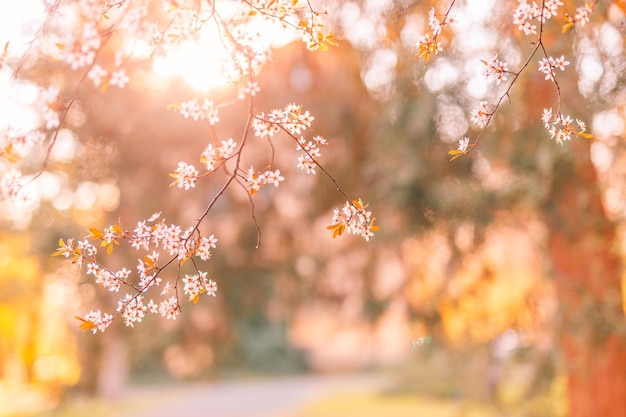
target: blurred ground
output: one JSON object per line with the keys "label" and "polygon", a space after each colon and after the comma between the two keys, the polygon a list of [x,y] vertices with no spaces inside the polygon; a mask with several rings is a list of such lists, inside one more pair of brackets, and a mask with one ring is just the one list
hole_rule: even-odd
{"label": "blurred ground", "polygon": [[115,401],[110,401],[82,398],[68,398],[64,405],[43,413],[11,414],[15,416],[48,417],[72,417],[76,416],[103,417],[202,417],[206,416],[221,417],[281,417],[294,416],[301,411],[306,410],[309,404],[314,404],[336,396],[345,397],[374,395],[386,389],[391,380],[384,375],[371,373],[345,375],[318,375],[275,378],[258,378],[243,380],[209,382],[162,384],[147,386],[137,386],[127,389],[123,398]]}
{"label": "blurred ground", "polygon": [[373,374],[359,374],[355,375],[315,376],[292,377],[277,379],[264,379],[245,381],[234,381],[187,385],[135,388],[128,392],[128,397],[152,398],[151,403],[139,410],[114,414],[115,417],[203,417],[208,415],[223,417],[271,417],[285,415],[314,400],[337,393],[366,393],[375,392],[384,388],[385,379]]}

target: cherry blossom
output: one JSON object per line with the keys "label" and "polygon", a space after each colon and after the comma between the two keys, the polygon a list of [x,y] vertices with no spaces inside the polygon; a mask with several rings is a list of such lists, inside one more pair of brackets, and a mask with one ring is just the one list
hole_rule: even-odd
{"label": "cherry blossom", "polygon": [[59,111],[63,108],[59,101],[59,88],[56,86],[50,86],[50,87],[42,91],[38,102],[38,106],[42,114],[42,116],[45,122],[45,128],[49,130],[57,129],[60,123],[60,118]]}
{"label": "cherry blossom", "polygon": [[214,105],[213,101],[207,98],[206,98],[200,102],[196,99],[183,102],[178,105],[172,105],[169,107],[176,109],[184,117],[193,119],[194,121],[201,120],[207,120],[210,125],[216,125],[219,121],[218,109]]}
{"label": "cherry blossom", "polygon": [[169,175],[176,179],[170,186],[176,185],[177,188],[182,188],[188,190],[195,187],[195,183],[198,178],[199,172],[194,166],[183,161],[179,161],[177,169]]}
{"label": "cherry blossom", "polygon": [[[190,5],[183,1],[156,1],[161,7],[157,20],[148,12],[155,9],[151,0],[144,2],[82,0],[78,2],[48,2],[49,43],[59,46],[49,59],[56,59],[77,73],[78,85],[75,91],[63,84],[67,103],[60,100],[61,89],[55,85],[42,90],[37,104],[45,129],[38,129],[36,134],[17,132],[6,138],[3,156],[7,159],[21,157],[34,142],[54,142],[84,80],[106,94],[109,87],[124,88],[132,83],[127,64],[138,57],[131,48],[118,48],[120,38],[128,39],[128,44],[151,48],[150,57],[166,57],[182,46],[197,41],[208,27],[221,35],[218,45],[225,52],[224,75],[231,83],[228,97],[217,103],[212,96],[183,99],[167,106],[187,119],[214,126],[220,123],[220,110],[242,100],[248,104],[248,111],[241,114],[243,133],[239,138],[220,139],[212,126],[202,147],[197,150],[200,167],[181,159],[170,175],[174,180],[169,186],[185,190],[195,188],[200,180],[210,181],[222,174],[226,179],[224,188],[212,198],[194,223],[186,225],[166,223],[159,212],[138,221],[128,230],[119,223],[102,228],[91,227],[87,238],[79,240],[73,238],[59,239],[59,247],[53,255],[64,257],[105,290],[121,294],[113,314],[92,310],[79,319],[81,329],[103,332],[116,317],[121,317],[127,326],[133,327],[151,313],[174,321],[181,310],[179,294],[196,303],[201,293],[216,297],[218,284],[203,271],[203,263],[212,261],[219,240],[205,229],[205,220],[224,191],[232,184],[246,187],[251,197],[265,185],[279,186],[285,179],[283,168],[275,165],[284,158],[273,158],[275,140],[294,141],[294,165],[308,173],[323,172],[335,185],[347,204],[333,221],[352,234],[358,234],[368,240],[378,228],[362,200],[351,201],[328,171],[320,164],[321,146],[327,145],[327,140],[311,132],[316,118],[299,104],[289,103],[278,109],[256,109],[255,99],[262,91],[257,76],[263,64],[270,59],[270,45],[258,23],[270,23],[290,37],[295,33],[310,50],[325,50],[337,43],[325,24],[326,9],[315,10],[310,2],[249,0],[229,3],[227,11],[215,2]],[[241,168],[249,153],[246,147],[249,134],[266,141],[272,148],[272,157],[261,171]],[[4,196],[13,198],[23,192],[24,178],[18,169],[2,176],[0,187]],[[107,267],[106,257],[118,250],[137,252],[135,266]],[[447,13],[440,19],[433,13],[431,24],[434,30],[452,22]],[[62,17],[65,12],[78,13],[80,20],[67,25]]]}
{"label": "cherry blossom", "polygon": [[497,86],[503,81],[507,81],[508,64],[498,59],[497,53],[490,62],[482,61],[485,66],[483,74],[487,80],[495,79]]}
{"label": "cherry blossom", "polygon": [[488,101],[481,101],[479,105],[476,109],[472,110],[471,117],[471,121],[476,124],[483,129],[487,124],[491,116],[488,107]]}
{"label": "cherry blossom", "polygon": [[333,211],[333,215],[332,224],[327,227],[333,232],[333,237],[337,237],[345,231],[350,234],[361,236],[364,240],[368,241],[378,229],[374,224],[375,218],[371,217],[371,212],[366,210],[368,205],[359,200],[350,202],[346,202],[342,209],[336,208]]}
{"label": "cherry blossom", "polygon": [[462,152],[463,152],[467,151],[469,144],[470,140],[469,137],[463,137],[463,138],[459,140],[458,150]]}
{"label": "cherry blossom", "polygon": [[545,74],[545,80],[555,81],[555,76],[554,69],[557,68],[564,72],[566,66],[569,65],[569,61],[566,61],[563,55],[559,58],[545,57],[539,62],[539,66],[538,70]]}

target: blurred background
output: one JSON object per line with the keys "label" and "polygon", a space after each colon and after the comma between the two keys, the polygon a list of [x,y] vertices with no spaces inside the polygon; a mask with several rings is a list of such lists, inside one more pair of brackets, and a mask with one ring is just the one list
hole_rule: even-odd
{"label": "blurred background", "polygon": [[[510,23],[515,1],[462,0],[454,7],[458,22],[441,34],[445,53],[429,62],[414,59],[416,40],[428,30],[428,9],[445,10],[449,2],[364,0],[336,2],[329,16],[341,46],[311,53],[298,41],[278,46],[259,74],[258,112],[298,103],[315,116],[314,133],[329,139],[321,161],[350,195],[368,202],[382,228],[369,243],[347,235],[333,240],[327,229],[334,207],[343,204],[332,183],[321,176],[308,176],[298,169],[292,141],[275,140],[276,164],[287,179],[278,187],[255,195],[256,214],[263,233],[260,249],[247,197],[238,190],[225,194],[202,227],[220,240],[207,269],[219,287],[218,297],[183,306],[183,314],[174,322],[151,317],[132,330],[118,320],[102,335],[79,331],[74,317],[96,306],[110,311],[116,302],[72,264],[51,256],[60,238],[87,235],[86,229],[121,222],[127,228],[158,210],[171,223],[191,224],[222,184],[207,182],[188,192],[169,187],[169,174],[180,160],[195,160],[206,145],[206,127],[165,109],[168,104],[196,97],[222,101],[234,92],[222,82],[199,84],[183,69],[202,64],[179,57],[178,69],[156,68],[148,60],[134,59],[124,65],[132,82],[122,89],[81,88],[44,172],[34,184],[36,199],[18,206],[0,201],[0,416],[157,416],[160,402],[170,401],[169,415],[264,416],[565,416],[568,409],[566,346],[605,352],[604,340],[625,336],[621,269],[624,253],[621,235],[626,204],[624,136],[624,2],[598,5],[589,27],[563,35],[556,21],[544,35],[552,56],[566,55],[572,65],[558,77],[564,112],[587,122],[595,140],[577,139],[559,147],[541,124],[541,108],[556,107],[556,90],[533,66],[521,75],[471,157],[449,162],[448,150],[456,148],[459,137],[478,134],[467,116],[480,100],[494,101],[505,91],[482,79],[482,65],[496,54],[514,70],[521,67],[532,47]],[[24,42],[13,44],[15,62],[28,54],[17,79],[7,66],[2,71],[2,127],[32,110],[38,89],[54,80],[64,97],[72,96],[76,74],[43,51],[34,53],[27,42],[41,24],[41,8],[34,3],[23,10],[4,5],[2,43],[20,33]],[[245,104],[224,108],[217,127],[220,137],[239,137],[245,118]],[[116,250],[110,262],[135,265],[134,254]],[[38,168],[46,155],[41,152],[25,163]],[[264,158],[268,147],[251,142]],[[113,59],[113,51],[103,50],[101,60]],[[247,397],[256,406],[239,409]],[[578,4],[564,1],[572,11]]]}

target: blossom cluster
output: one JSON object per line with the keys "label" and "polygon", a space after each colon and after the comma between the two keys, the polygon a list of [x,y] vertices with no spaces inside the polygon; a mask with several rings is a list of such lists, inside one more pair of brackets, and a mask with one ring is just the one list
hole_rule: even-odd
{"label": "blossom cluster", "polygon": [[472,110],[471,117],[471,121],[477,125],[481,128],[484,128],[488,123],[492,115],[488,108],[488,101],[484,100],[480,102],[478,107]]}
{"label": "blossom cluster", "polygon": [[574,17],[571,16],[567,13],[565,13],[565,17],[566,23],[563,27],[562,31],[565,32],[575,25],[575,24],[579,24],[581,27],[588,23],[590,18],[589,16],[594,10],[598,2],[597,0],[591,2],[587,2],[582,6],[577,8]]}
{"label": "blossom cluster", "polygon": [[432,35],[428,33],[419,38],[416,45],[417,52],[415,56],[426,60],[430,59],[431,55],[436,55],[442,51],[441,42],[437,40],[438,36],[441,32],[444,26],[454,22],[456,20],[449,15],[449,10],[442,18],[435,13],[434,7],[429,10],[428,23],[432,31]]}
{"label": "blossom cluster", "polygon": [[200,160],[201,163],[205,164],[207,170],[210,172],[214,171],[218,165],[234,155],[237,144],[231,137],[226,141],[222,141],[221,146],[215,146],[212,144],[208,144],[204,151],[202,152]]}
{"label": "blossom cluster", "polygon": [[555,81],[555,74],[554,70],[557,68],[564,72],[566,66],[567,66],[571,63],[565,60],[565,58],[562,54],[562,56],[558,58],[549,57],[545,57],[539,62],[539,66],[538,70],[544,74],[546,80]]}
{"label": "blossom cluster", "polygon": [[317,135],[313,137],[313,141],[308,141],[302,136],[298,141],[297,150],[301,150],[304,152],[298,158],[298,162],[297,167],[303,170],[308,174],[316,174],[317,160],[321,157],[320,146],[327,145],[327,140],[321,136]]}
{"label": "blossom cluster", "polygon": [[25,132],[15,129],[9,127],[0,138],[0,155],[9,162],[14,163],[19,161],[33,149],[42,145],[45,139],[45,133],[39,129]]}
{"label": "blossom cluster", "polygon": [[199,172],[194,165],[187,163],[183,161],[179,161],[178,165],[174,172],[169,175],[176,179],[169,185],[172,186],[176,185],[179,188],[183,188],[186,190],[188,190],[195,187],[195,184],[199,176]]}
{"label": "blossom cluster", "polygon": [[272,184],[276,187],[278,187],[280,182],[284,181],[284,177],[280,174],[280,170],[273,170],[275,171],[268,170],[259,173],[255,171],[253,167],[249,167],[247,178],[247,182],[246,186],[251,196],[258,192],[263,185],[268,184]]}
{"label": "blossom cluster", "polygon": [[484,77],[488,80],[494,79],[498,86],[503,81],[507,81],[508,64],[498,59],[497,53],[490,62],[482,60],[481,62],[485,65],[483,72]]}
{"label": "blossom cluster", "polygon": [[293,136],[299,136],[305,130],[310,129],[314,118],[308,110],[303,112],[301,106],[292,103],[288,105],[283,109],[274,109],[266,116],[262,113],[256,117],[253,122],[254,135],[261,138],[266,138],[271,137],[283,130]]}
{"label": "blossom cluster", "polygon": [[[247,0],[239,2],[198,2],[194,0],[151,0],[136,2],[114,0],[46,1],[45,42],[58,48],[43,48],[55,59],[81,74],[63,84],[67,102],[60,100],[61,91],[56,85],[42,90],[35,104],[41,115],[41,128],[28,132],[8,131],[0,141],[0,155],[10,162],[18,160],[31,148],[48,140],[52,146],[85,81],[104,92],[111,86],[122,88],[132,82],[124,63],[135,57],[162,57],[189,43],[196,42],[212,30],[221,38],[215,44],[223,48],[226,56],[222,71],[236,89],[236,97],[241,100],[248,99],[252,110],[253,99],[261,90],[256,78],[260,66],[269,59],[271,43],[267,39],[265,21],[276,23],[291,37],[295,34],[311,49],[325,50],[336,43],[333,35],[326,30],[323,19],[328,10],[315,11],[311,2],[298,0]],[[158,314],[168,319],[176,319],[180,311],[179,296],[184,295],[195,304],[201,295],[216,296],[217,284],[199,266],[199,261],[209,261],[218,242],[214,236],[200,234],[200,227],[215,201],[222,195],[219,191],[194,226],[186,228],[160,220],[160,212],[140,222],[130,231],[117,224],[102,229],[90,228],[88,238],[59,240],[58,250],[52,255],[64,257],[83,270],[91,282],[120,297],[113,313],[93,309],[79,319],[81,329],[103,332],[115,318],[121,317],[128,327],[140,323],[149,314]],[[210,129],[210,143],[202,150],[199,167],[181,160],[170,175],[174,180],[170,186],[186,190],[194,189],[200,177],[211,177],[219,168],[229,178],[225,187],[232,183],[245,186],[252,196],[265,184],[277,186],[286,179],[270,162],[266,170],[257,171],[252,167],[246,172],[240,166],[248,132],[267,140],[281,132],[294,140],[298,157],[297,167],[310,174],[321,171],[333,181],[342,195],[348,199],[335,180],[319,163],[320,148],[328,143],[321,135],[310,137],[307,133],[315,118],[299,105],[290,104],[282,108],[258,115],[246,114],[244,133],[237,144],[232,138],[222,141],[215,137],[217,129]],[[336,209],[331,228],[335,237],[345,231],[369,239],[378,228],[366,206],[359,200],[346,203],[342,210]],[[220,122],[219,109],[238,101],[233,99],[217,105],[209,98],[197,98],[168,106],[185,118],[214,125]],[[25,180],[19,170],[11,169],[0,179],[0,192],[13,199],[21,197]],[[120,246],[142,252],[134,265],[107,267],[102,259]],[[453,19],[435,17],[433,8],[431,25],[435,36]],[[154,3],[160,3],[163,11],[154,15]],[[164,274],[169,265],[176,271],[171,277]]]}
{"label": "blossom cluster", "polygon": [[55,86],[50,87],[41,91],[37,104],[45,123],[45,128],[48,130],[53,130],[59,127],[60,123],[60,113],[63,108],[63,106],[59,98],[59,88]]}
{"label": "blossom cluster", "polygon": [[284,29],[295,29],[301,40],[310,50],[327,50],[329,45],[337,46],[333,35],[324,31],[324,23],[321,16],[328,14],[326,7],[320,11],[313,10],[310,2],[304,2],[297,0],[275,0],[271,1],[261,0],[250,0],[245,2],[249,5],[248,15],[258,15],[265,19],[280,22]]}
{"label": "blossom cluster", "polygon": [[219,123],[219,117],[218,110],[214,105],[213,101],[207,98],[206,98],[200,102],[196,99],[193,99],[176,104],[169,105],[168,107],[175,110],[185,118],[190,118],[195,121],[202,120],[207,120],[211,126]]}
{"label": "blossom cluster", "polygon": [[565,141],[571,140],[572,136],[576,136],[586,138],[593,138],[591,134],[586,133],[586,125],[583,121],[576,119],[575,122],[575,127],[573,119],[570,116],[559,113],[553,113],[552,108],[547,108],[543,110],[542,119],[544,126],[550,134],[551,138],[555,140],[556,143],[561,144]]}
{"label": "blossom cluster", "polygon": [[450,162],[464,155],[469,155],[470,147],[476,144],[470,144],[470,137],[462,137],[459,142],[457,149],[449,150],[448,154],[452,156]]}
{"label": "blossom cluster", "polygon": [[253,124],[255,135],[261,138],[268,138],[272,137],[281,131],[285,132],[293,138],[297,143],[296,149],[303,152],[298,158],[297,167],[309,174],[316,174],[317,161],[321,157],[320,146],[327,145],[327,140],[321,136],[317,135],[311,140],[306,139],[302,134],[305,130],[310,129],[314,118],[308,111],[303,111],[301,106],[294,104],[289,104],[283,109],[274,109],[266,116],[263,112],[255,118]]}
{"label": "blossom cluster", "polygon": [[532,22],[537,20],[542,24],[552,17],[558,15],[558,10],[560,6],[563,6],[563,2],[559,0],[545,0],[542,7],[535,2],[530,3],[526,0],[518,0],[518,5],[513,13],[513,23],[522,31],[527,35],[537,33],[537,26]]}
{"label": "blossom cluster", "polygon": [[[208,273],[198,270],[194,261],[195,274],[187,274],[182,278],[178,274],[173,285],[169,280],[162,286],[161,274],[165,267],[176,260],[179,270],[188,259],[195,257],[205,261],[212,257],[212,249],[216,248],[217,240],[214,235],[204,236],[199,233],[197,226],[184,230],[179,226],[172,224],[167,225],[163,219],[159,221],[160,213],[156,213],[149,218],[138,222],[132,232],[125,230],[119,225],[113,225],[101,230],[94,228],[90,229],[90,237],[79,241],[71,238],[66,241],[60,240],[58,250],[53,255],[69,258],[72,262],[86,271],[86,276],[94,276],[94,282],[109,291],[117,293],[123,288],[130,289],[117,302],[116,314],[103,313],[99,310],[92,310],[82,318],[80,327],[95,332],[105,330],[115,317],[121,316],[127,326],[132,326],[136,323],[140,323],[147,313],[156,313],[168,319],[176,319],[180,309],[176,284],[181,279],[184,285],[183,293],[193,302],[197,302],[200,295],[204,293],[215,297],[217,289],[216,282],[208,278]],[[113,247],[119,245],[121,241],[126,241],[133,249],[152,252],[139,259],[135,270],[123,267],[115,271],[108,269],[98,259],[98,241],[100,247],[107,247],[107,254],[111,253]],[[160,293],[161,299],[146,298],[148,291],[157,287],[163,287]],[[160,266],[159,260],[161,253],[167,253],[172,257]]]}
{"label": "blossom cluster", "polygon": [[87,21],[84,25],[81,32],[80,30],[76,35],[68,31],[66,40],[57,44],[62,51],[63,55],[63,61],[70,65],[71,69],[75,70],[84,67],[89,66],[94,62],[97,52],[100,48],[101,44],[101,38],[96,24],[92,21]]}
{"label": "blossom cluster", "polygon": [[24,181],[21,172],[15,168],[11,168],[8,172],[4,173],[0,181],[0,192],[2,197],[8,199],[12,201],[17,201],[18,199],[25,198],[23,190],[23,185]]}
{"label": "blossom cluster", "polygon": [[[212,172],[216,169],[218,165],[222,163],[235,154],[237,145],[231,137],[227,140],[222,142],[221,146],[214,146],[210,142],[200,156],[200,162],[204,165],[208,172]],[[183,161],[179,161],[177,168],[169,175],[175,179],[170,185],[170,187],[177,186],[175,187],[187,190],[195,187],[197,181],[201,175],[199,170],[193,165]]]}
{"label": "blossom cluster", "polygon": [[299,29],[300,29],[301,39],[306,45],[309,50],[327,50],[330,45],[335,46],[339,45],[332,34],[324,34],[323,29],[323,25],[319,20],[319,13],[312,13],[311,16],[310,22],[302,20],[298,23]]}
{"label": "blossom cluster", "polygon": [[182,280],[184,284],[184,294],[189,296],[189,300],[197,303],[201,294],[206,293],[211,296],[216,296],[217,286],[216,282],[207,278],[207,272],[201,272],[191,275],[186,275]]}
{"label": "blossom cluster", "polygon": [[239,88],[238,99],[243,100],[248,96],[253,97],[260,92],[260,88],[257,81],[248,81],[241,83]]}
{"label": "blossom cluster", "polygon": [[110,86],[116,86],[123,89],[130,81],[130,78],[124,68],[116,68],[109,73],[108,71],[98,64],[94,64],[88,73],[87,77],[91,80],[96,88],[100,88],[103,92],[105,90]]}
{"label": "blossom cluster", "polygon": [[335,208],[333,212],[332,224],[326,228],[332,231],[333,238],[341,235],[344,231],[354,235],[360,236],[367,241],[373,236],[375,231],[379,230],[378,226],[374,225],[376,218],[372,217],[372,213],[366,210],[368,206],[359,199],[351,202],[346,202],[342,209]]}

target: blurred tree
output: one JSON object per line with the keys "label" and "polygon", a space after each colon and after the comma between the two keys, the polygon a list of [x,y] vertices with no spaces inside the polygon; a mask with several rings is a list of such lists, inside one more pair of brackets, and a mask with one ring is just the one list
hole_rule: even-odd
{"label": "blurred tree", "polygon": [[[371,149],[376,158],[384,153],[392,161],[388,166],[404,168],[385,195],[408,213],[407,221],[418,234],[425,228],[438,230],[448,241],[419,257],[429,259],[418,266],[435,265],[437,270],[422,270],[419,276],[422,287],[434,281],[433,293],[419,296],[413,306],[419,317],[437,328],[448,324],[446,304],[467,305],[470,299],[467,291],[451,299],[449,290],[457,288],[469,261],[476,257],[475,244],[487,238],[483,231],[504,210],[514,210],[526,217],[536,209],[546,229],[545,253],[559,300],[558,325],[558,345],[566,360],[569,391],[570,416],[621,415],[626,408],[626,339],[621,286],[622,263],[615,219],[605,209],[607,185],[599,180],[596,169],[610,170],[598,153],[612,138],[598,132],[596,142],[583,139],[555,147],[539,120],[538,109],[552,107],[557,99],[562,107],[593,121],[597,131],[603,130],[593,117],[608,109],[623,107],[624,51],[620,32],[624,19],[623,2],[587,3],[601,29],[595,32],[577,24],[575,33],[561,34],[561,24],[542,25],[544,46],[554,57],[563,54],[578,63],[578,79],[572,74],[559,75],[559,96],[533,67],[542,56],[534,56],[526,72],[506,74],[516,81],[511,90],[503,96],[504,88],[483,89],[477,81],[479,74],[471,63],[487,62],[494,53],[518,63],[519,69],[537,44],[525,40],[509,22],[517,2],[455,3],[452,14],[459,25],[449,24],[437,40],[444,44],[443,51],[429,63],[413,63],[408,59],[412,42],[405,41],[407,34],[425,30],[422,7],[416,14],[411,7],[387,8],[386,29],[364,49],[374,64],[384,48],[395,56],[390,82],[371,87],[389,103],[381,127],[385,139]],[[442,165],[441,160],[447,144],[465,135],[469,128],[468,111],[482,98],[491,103],[505,99],[485,132],[468,159]],[[364,2],[356,18],[376,23],[373,2]],[[451,2],[431,2],[441,21]],[[515,265],[505,261],[503,279],[514,281]],[[588,57],[596,57],[592,64],[601,66],[590,80]],[[494,334],[504,329],[487,318]],[[519,320],[508,318],[504,326],[520,326]],[[574,10],[578,4],[566,1],[565,10]],[[354,3],[348,3],[340,15],[347,15]],[[343,28],[348,38],[354,22]],[[489,279],[490,271],[484,271],[482,279]],[[478,299],[487,303],[483,290]],[[483,322],[472,324],[486,330]],[[617,155],[620,147],[611,146]]]}
{"label": "blurred tree", "polygon": [[[45,406],[51,401],[55,401],[65,388],[76,383],[81,375],[72,331],[67,325],[68,301],[62,298],[72,295],[74,274],[70,273],[63,277],[43,273],[41,260],[32,253],[32,245],[29,237],[26,233],[18,234],[4,231],[0,236],[0,380],[2,388],[0,396],[7,413],[17,412],[23,395],[31,397],[31,408],[35,410]],[[16,395],[15,402],[10,398],[11,394]]]}

